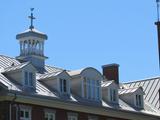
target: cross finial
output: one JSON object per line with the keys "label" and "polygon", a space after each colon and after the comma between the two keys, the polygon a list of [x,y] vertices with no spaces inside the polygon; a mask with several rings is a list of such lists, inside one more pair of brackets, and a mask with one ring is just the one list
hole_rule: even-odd
{"label": "cross finial", "polygon": [[34,8],[29,9],[31,10],[31,16],[28,17],[31,19],[31,24],[29,28],[30,29],[32,30],[34,28],[33,24],[33,20],[36,19],[33,15],[33,12]]}
{"label": "cross finial", "polygon": [[157,6],[157,19],[159,23],[159,10],[160,4],[160,0],[156,0]]}

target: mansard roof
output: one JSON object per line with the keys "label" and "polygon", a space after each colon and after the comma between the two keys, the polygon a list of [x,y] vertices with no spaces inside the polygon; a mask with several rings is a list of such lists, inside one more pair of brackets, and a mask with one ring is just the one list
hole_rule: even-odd
{"label": "mansard roof", "polygon": [[[70,102],[76,104],[74,103],[81,105],[86,105],[91,106],[89,105],[96,106],[100,107],[100,105],[99,104],[95,104],[95,102],[89,102],[84,104],[84,102],[81,102],[81,98],[78,98],[75,94],[71,92],[71,95],[68,101],[68,99],[66,100],[60,98],[56,92],[50,89],[45,85],[37,79],[36,82],[36,86],[35,91],[37,92],[33,93],[25,93],[25,95],[33,96],[37,98],[46,98],[47,100],[52,99],[57,99],[61,101],[65,101]],[[149,103],[145,101],[144,105],[144,109],[142,110],[137,111],[135,108],[127,104],[126,102],[119,98],[119,106],[117,106],[109,104],[103,100],[102,101],[101,107],[103,108],[107,108],[111,109],[120,110],[120,111],[122,110],[137,113],[147,114],[159,116],[159,112],[158,110],[151,107]],[[6,76],[2,73],[0,71],[0,84],[2,84],[10,91],[16,92],[19,94],[23,94],[23,86],[21,86]],[[16,65],[20,66],[22,65],[19,61],[14,58],[9,57],[1,55],[0,56],[0,67],[4,69],[8,68],[13,62]],[[46,64],[45,69],[45,73],[43,74],[37,73],[37,76],[42,75],[52,75],[50,76],[63,72],[61,71],[65,71],[64,70],[60,68],[48,66]],[[127,83],[125,84],[126,88],[127,86],[129,87],[131,83]],[[158,84],[159,86],[159,81],[157,81]],[[152,84],[154,84],[153,81]],[[13,65],[13,67],[12,70],[14,67]],[[25,62],[24,64],[26,64]]]}
{"label": "mansard roof", "polygon": [[154,77],[156,78],[151,78],[142,80],[136,81],[125,83],[123,84],[125,88],[143,87],[141,88],[143,88],[145,94],[144,96],[144,100],[146,101],[155,108],[159,110],[160,110],[160,77]]}
{"label": "mansard roof", "polygon": [[25,31],[16,35],[16,39],[20,39],[25,37],[32,36],[41,38],[47,40],[48,36],[47,38],[47,35],[41,32],[34,28],[35,29],[28,29]]}

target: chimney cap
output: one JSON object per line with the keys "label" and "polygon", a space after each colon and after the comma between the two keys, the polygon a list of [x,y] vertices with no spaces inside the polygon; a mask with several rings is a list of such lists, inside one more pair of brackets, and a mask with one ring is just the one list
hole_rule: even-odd
{"label": "chimney cap", "polygon": [[116,66],[114,67],[119,67],[120,65],[116,63],[114,63],[110,64],[102,65],[102,68]]}

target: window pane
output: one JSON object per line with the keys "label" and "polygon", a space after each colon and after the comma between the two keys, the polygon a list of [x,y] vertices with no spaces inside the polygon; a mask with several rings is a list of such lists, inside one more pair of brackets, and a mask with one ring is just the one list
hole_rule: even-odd
{"label": "window pane", "polygon": [[28,72],[25,72],[25,85],[28,85]]}
{"label": "window pane", "polygon": [[62,82],[64,80],[60,79],[60,91],[62,92],[63,91]]}
{"label": "window pane", "polygon": [[64,78],[63,83],[63,92],[67,92],[67,83],[65,82],[67,82]]}
{"label": "window pane", "polygon": [[113,90],[113,100],[115,103],[116,99],[116,90]]}
{"label": "window pane", "polygon": [[29,118],[29,112],[27,111],[25,111],[25,118]]}
{"label": "window pane", "polygon": [[30,72],[29,75],[29,85],[32,86],[33,86],[33,73]]}
{"label": "window pane", "polygon": [[20,117],[24,117],[24,111],[20,111]]}

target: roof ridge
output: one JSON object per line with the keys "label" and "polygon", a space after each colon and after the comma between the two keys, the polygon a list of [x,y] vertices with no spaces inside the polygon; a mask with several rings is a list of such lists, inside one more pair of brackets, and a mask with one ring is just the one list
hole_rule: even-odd
{"label": "roof ridge", "polygon": [[12,59],[14,59],[16,58],[5,55],[0,54],[0,56]]}
{"label": "roof ridge", "polygon": [[139,82],[151,80],[158,79],[160,79],[160,76],[156,76],[158,77],[153,77],[144,79],[132,81],[130,81],[122,83],[123,84],[129,84]]}
{"label": "roof ridge", "polygon": [[63,70],[65,69],[58,67],[54,66],[56,67],[45,64],[46,68],[47,67],[55,68]]}

